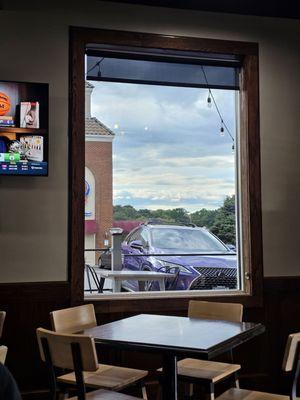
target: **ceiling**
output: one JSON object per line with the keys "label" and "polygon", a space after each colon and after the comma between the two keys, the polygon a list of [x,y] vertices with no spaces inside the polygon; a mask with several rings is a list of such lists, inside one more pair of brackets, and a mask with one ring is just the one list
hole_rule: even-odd
{"label": "ceiling", "polygon": [[[163,7],[198,10],[204,11],[215,12],[262,16],[276,17],[300,19],[300,4],[299,0],[273,1],[255,0],[117,0],[118,2]],[[116,0],[104,0],[107,1],[116,1]]]}

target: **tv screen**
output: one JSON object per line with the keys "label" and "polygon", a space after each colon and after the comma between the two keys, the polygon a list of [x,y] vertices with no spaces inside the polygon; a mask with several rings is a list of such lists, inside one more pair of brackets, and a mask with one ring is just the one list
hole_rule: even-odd
{"label": "tv screen", "polygon": [[0,175],[25,175],[48,176],[48,84],[0,81]]}

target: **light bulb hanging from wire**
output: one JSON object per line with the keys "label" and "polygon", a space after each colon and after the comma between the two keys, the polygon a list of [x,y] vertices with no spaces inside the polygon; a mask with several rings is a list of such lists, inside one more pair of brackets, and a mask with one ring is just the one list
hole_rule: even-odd
{"label": "light bulb hanging from wire", "polygon": [[210,90],[208,91],[207,104],[208,108],[212,108],[212,100],[210,92]]}
{"label": "light bulb hanging from wire", "polygon": [[105,57],[103,57],[98,61],[86,72],[86,76],[88,76],[90,72],[96,68],[97,67],[98,67],[97,76],[99,78],[103,77],[102,76],[101,70],[101,66],[100,64],[104,61]]}
{"label": "light bulb hanging from wire", "polygon": [[100,63],[101,65],[100,61],[98,65],[98,70],[97,74],[98,78],[101,78],[102,76],[101,71],[101,67]]}
{"label": "light bulb hanging from wire", "polygon": [[220,135],[222,137],[225,135],[224,130],[224,124],[223,120],[221,120]]}
{"label": "light bulb hanging from wire", "polygon": [[209,108],[211,108],[213,104],[215,108],[220,119],[221,124],[220,129],[220,136],[224,136],[225,135],[225,131],[231,139],[233,144],[232,145],[232,150],[234,153],[235,147],[235,140],[229,129],[227,125],[224,121],[221,113],[217,103],[213,94],[210,88],[206,73],[203,66],[201,66],[201,67],[206,85],[208,89],[208,91],[207,104]]}

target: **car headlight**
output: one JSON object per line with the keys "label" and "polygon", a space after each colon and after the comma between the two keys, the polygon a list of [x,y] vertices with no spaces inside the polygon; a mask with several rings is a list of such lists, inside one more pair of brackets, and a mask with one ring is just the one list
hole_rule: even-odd
{"label": "car headlight", "polygon": [[163,267],[167,268],[171,268],[175,270],[179,269],[179,271],[185,273],[190,274],[194,273],[187,268],[181,265],[165,261],[161,260],[157,260],[159,264]]}

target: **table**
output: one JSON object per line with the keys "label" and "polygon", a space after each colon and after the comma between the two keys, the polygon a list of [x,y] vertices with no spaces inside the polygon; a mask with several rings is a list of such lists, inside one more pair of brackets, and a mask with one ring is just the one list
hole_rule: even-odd
{"label": "table", "polygon": [[211,359],[222,353],[229,351],[239,345],[264,332],[265,328],[262,324],[250,323],[235,323],[231,322],[199,319],[193,319],[185,317],[168,316],[142,314],[86,330],[83,333],[93,335],[96,343],[106,346],[125,350],[129,350],[145,352],[154,352],[162,354],[163,358],[163,370],[164,374],[163,395],[163,400],[177,400],[177,357],[195,357],[203,359]]}
{"label": "table", "polygon": [[[126,270],[116,271],[100,269],[98,268],[94,271],[101,277],[99,278],[110,279],[113,281],[113,292],[121,292],[121,287],[122,281],[129,280],[135,280],[139,282],[154,281],[158,281],[159,285],[160,291],[165,291],[165,279],[173,275],[169,273],[156,272],[152,271],[132,271]],[[140,285],[140,290],[144,289]]]}

